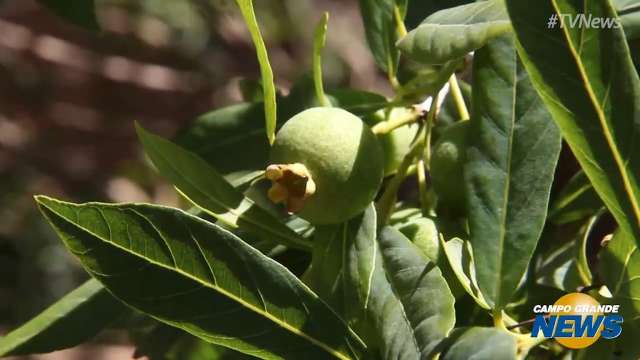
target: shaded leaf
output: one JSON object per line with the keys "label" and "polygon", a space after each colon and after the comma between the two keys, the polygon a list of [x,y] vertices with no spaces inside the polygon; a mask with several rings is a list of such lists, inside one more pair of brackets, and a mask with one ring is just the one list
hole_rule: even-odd
{"label": "shaded leaf", "polygon": [[65,296],[25,324],[0,339],[0,357],[52,352],[76,346],[92,338],[126,311],[126,307],[116,299],[96,280],[89,280],[82,285]]}
{"label": "shaded leaf", "polygon": [[138,135],[148,155],[161,174],[174,184],[181,194],[194,204],[212,216],[232,227],[238,227],[265,237],[269,240],[302,249],[309,249],[310,245],[301,237],[265,210],[255,205],[253,201],[245,197],[221,177],[214,168],[196,155],[162,138],[152,134],[137,126]]}
{"label": "shaded leaf", "polygon": [[[348,246],[345,256],[346,260],[345,285],[346,299],[358,307],[351,309],[351,314],[363,314],[368,334],[362,335],[370,337],[369,343],[378,345],[380,356],[385,359],[410,359],[427,358],[449,333],[455,324],[454,299],[439,269],[421,253],[419,249],[398,231],[390,227],[384,227],[376,238],[375,233],[364,231],[353,239],[353,243]],[[364,216],[370,218],[369,223],[375,224],[376,212],[369,209]]]}
{"label": "shaded leaf", "polygon": [[575,16],[579,13],[594,17],[615,18],[615,13],[609,2],[588,0],[581,3],[565,0],[542,0],[534,7],[517,0],[507,0],[507,4],[519,45],[518,50],[532,81],[560,128],[563,135],[593,186],[624,232],[635,237],[635,242],[640,243],[640,140],[640,83],[632,62],[623,30],[614,28],[600,29],[585,27],[568,27],[547,29],[547,20],[553,15]]}
{"label": "shaded leaf", "polygon": [[581,171],[574,175],[557,196],[550,208],[548,217],[551,222],[559,225],[583,219],[594,215],[604,206],[601,200],[583,171]]}
{"label": "shaded leaf", "polygon": [[212,111],[196,118],[190,126],[179,133],[174,141],[179,145],[203,158],[222,174],[233,172],[259,169],[264,170],[268,164],[269,144],[264,135],[265,130],[264,123],[259,119],[264,119],[263,103],[243,103]]}
{"label": "shaded leaf", "polygon": [[492,308],[501,309],[509,302],[527,268],[543,228],[546,216],[552,181],[561,146],[561,139],[558,129],[532,86],[525,70],[518,58],[512,36],[508,35],[493,40],[475,54],[473,72],[472,116],[468,152],[464,172],[466,186],[469,226],[475,261],[478,285],[486,301]]}
{"label": "shaded leaf", "polygon": [[399,49],[410,58],[416,61],[427,64],[439,64],[462,57],[468,53],[481,47],[493,38],[510,31],[510,23],[502,0],[489,0],[472,3],[438,11],[425,19],[418,27],[414,29],[398,43]]}
{"label": "shaded leaf", "polygon": [[472,327],[466,328],[456,329],[452,337],[453,344],[446,350],[440,358],[444,360],[463,360],[472,359],[511,360],[516,359],[517,351],[517,340],[514,335],[504,330],[493,328]]}
{"label": "shaded leaf", "polygon": [[358,116],[365,116],[370,114],[387,106],[389,101],[383,96],[375,93],[359,90],[344,88],[330,90],[328,93],[332,104],[332,105],[346,110]]}
{"label": "shaded leaf", "polygon": [[441,65],[423,65],[415,66],[415,69],[407,69],[409,79],[403,82],[401,89],[398,90],[398,95],[410,101],[422,102],[426,96],[432,96],[438,93],[454,72],[460,66],[460,61],[456,60],[447,62]]}
{"label": "shaded leaf", "polygon": [[67,203],[44,197],[37,197],[40,208],[70,251],[77,256],[87,271],[101,282],[117,297],[131,306],[163,322],[184,330],[204,340],[265,359],[297,358],[303,354],[306,358],[325,359],[330,355],[343,359],[357,358],[364,347],[357,338],[334,312],[283,266],[262,254],[228,231],[177,209],[143,204],[125,204],[115,205],[92,203],[81,205]]}

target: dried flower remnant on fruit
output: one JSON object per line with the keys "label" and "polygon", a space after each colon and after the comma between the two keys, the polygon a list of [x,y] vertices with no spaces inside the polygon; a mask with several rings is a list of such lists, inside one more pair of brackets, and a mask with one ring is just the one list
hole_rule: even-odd
{"label": "dried flower remnant on fruit", "polygon": [[269,199],[277,204],[285,204],[286,208],[289,213],[295,213],[301,211],[304,205],[304,201],[315,193],[316,189],[315,183],[306,167],[300,163],[292,164],[277,164],[268,166],[265,173],[265,177],[272,181],[272,185],[267,194]]}

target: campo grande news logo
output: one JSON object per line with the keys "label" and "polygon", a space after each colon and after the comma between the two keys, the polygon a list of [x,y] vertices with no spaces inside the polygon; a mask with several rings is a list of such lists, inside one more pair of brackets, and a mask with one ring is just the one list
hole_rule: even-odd
{"label": "campo grande news logo", "polygon": [[622,331],[623,316],[619,315],[619,305],[601,305],[591,296],[581,293],[571,293],[561,297],[552,305],[534,305],[533,310],[536,314],[533,325],[531,336],[536,337],[541,335],[547,338],[553,338],[567,348],[578,349],[590,346],[600,338],[611,339],[618,337]]}

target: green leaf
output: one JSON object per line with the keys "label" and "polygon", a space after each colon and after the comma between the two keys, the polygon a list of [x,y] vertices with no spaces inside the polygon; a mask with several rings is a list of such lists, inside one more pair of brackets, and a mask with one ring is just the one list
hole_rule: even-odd
{"label": "green leaf", "polygon": [[453,238],[445,242],[443,237],[441,237],[441,243],[442,247],[451,267],[459,282],[467,293],[472,297],[479,306],[485,309],[490,309],[490,308],[479,289],[476,276],[476,268],[473,256],[473,252],[470,243],[459,238]]}
{"label": "green leaf", "polygon": [[346,241],[348,223],[343,224],[322,226],[317,227],[313,235],[313,249],[312,256],[311,271],[307,282],[313,291],[315,292],[335,310],[340,314],[343,314],[344,308],[344,301],[342,283],[344,241]]}
{"label": "green leaf", "polygon": [[302,249],[310,249],[310,244],[296,233],[266,211],[255,205],[253,201],[245,197],[220,176],[216,170],[196,155],[179,147],[171,142],[150,133],[136,125],[139,137],[148,155],[160,173],[164,176],[191,202],[212,216],[230,226],[241,228],[273,241],[289,246]]}
{"label": "green leaf", "polygon": [[99,28],[96,17],[94,0],[69,1],[67,0],[37,0],[42,4],[51,10],[57,15],[66,20],[76,25],[92,30],[98,30]]}
{"label": "green leaf", "polygon": [[264,123],[258,120],[264,119],[263,103],[241,103],[210,112],[196,118],[190,126],[179,133],[175,140],[177,144],[201,157],[223,174],[246,170],[264,170],[268,164],[269,144],[264,135],[265,130]]}
{"label": "green leaf", "polygon": [[593,284],[592,276],[587,259],[587,243],[594,226],[600,218],[601,213],[597,213],[578,224],[567,225],[573,228],[566,232],[562,232],[558,238],[549,239],[554,242],[566,241],[566,243],[540,255],[540,262],[537,264],[535,273],[537,278],[536,283],[555,288],[569,292],[575,292],[580,286],[588,286]]}
{"label": "green leaf", "polygon": [[126,307],[116,299],[96,280],[89,280],[19,328],[0,338],[0,357],[24,355],[39,353],[46,353],[76,346],[92,338],[125,312]]}
{"label": "green leaf", "polygon": [[341,88],[339,89],[333,89],[329,91],[329,97],[333,106],[339,107],[348,111],[358,116],[362,117],[373,113],[388,106],[388,102],[385,97],[376,93],[346,88]]}
{"label": "green leaf", "polygon": [[322,73],[322,51],[325,46],[327,29],[329,17],[329,13],[325,12],[322,17],[315,30],[313,52],[313,72],[314,84],[316,92],[317,101],[324,106],[331,106],[330,101],[325,97]]}
{"label": "green leaf", "polygon": [[621,29],[603,29],[571,27],[548,29],[547,23],[551,15],[575,16],[579,13],[589,17],[614,18],[615,13],[609,2],[588,0],[578,4],[567,0],[541,0],[533,7],[517,0],[507,0],[508,8],[519,43],[518,50],[532,81],[560,128],[563,135],[595,189],[622,229],[640,243],[640,141],[640,83],[632,62],[624,34]]}
{"label": "green leaf", "polygon": [[589,180],[583,171],[579,171],[576,175],[574,175],[557,196],[549,211],[549,220],[555,224],[560,225],[587,218],[594,215],[604,206],[601,200],[593,188]]}
{"label": "green leaf", "polygon": [[447,62],[441,65],[426,65],[412,66],[415,68],[407,70],[409,79],[402,83],[402,87],[398,91],[398,95],[407,100],[419,102],[423,101],[426,96],[432,96],[438,93],[440,90],[459,66],[461,62],[457,60]]}
{"label": "green leaf", "polygon": [[472,327],[456,329],[452,337],[453,344],[446,350],[440,358],[444,360],[490,359],[493,360],[511,360],[516,359],[517,351],[517,341],[516,336],[507,331],[495,328]]}
{"label": "green leaf", "polygon": [[440,271],[434,263],[430,261],[403,235],[391,227],[384,227],[376,238],[376,214],[372,207],[365,214],[364,224],[347,248],[345,255],[345,292],[348,303],[356,307],[349,309],[349,314],[363,314],[366,325],[359,325],[366,329],[370,344],[378,346],[381,357],[385,359],[410,359],[427,358],[449,333],[455,324],[454,298]]}
{"label": "green leaf", "polygon": [[401,7],[406,10],[406,0],[359,0],[360,8],[360,12],[364,23],[367,42],[378,67],[388,74],[395,74],[398,65],[399,53],[395,45],[400,35],[397,29],[396,16],[395,12],[397,6],[399,14],[404,17]]}
{"label": "green leaf", "polygon": [[[640,348],[636,345],[640,334],[640,252],[634,237],[619,230],[601,252],[599,262],[600,273],[604,282],[613,296],[607,303],[620,305],[620,313],[624,318],[623,330],[620,336],[614,340],[609,340],[611,348],[606,354],[612,359],[638,359],[640,355]],[[612,354],[618,355],[613,358]]]}
{"label": "green leaf", "polygon": [[277,117],[276,92],[273,72],[269,61],[266,47],[260,31],[254,10],[252,0],[235,0],[241,11],[252,38],[256,50],[261,72],[263,90],[266,133],[269,143],[273,143],[275,136]]}
{"label": "green leaf", "polygon": [[459,6],[439,11],[426,18],[418,27],[413,30],[398,43],[399,49],[412,60],[427,64],[441,64],[464,56],[468,53],[481,47],[493,38],[508,32],[511,28],[503,0],[488,0]]}
{"label": "green leaf", "polygon": [[561,141],[559,131],[533,88],[524,68],[518,59],[512,36],[508,35],[493,40],[474,54],[472,112],[470,145],[464,170],[467,195],[469,226],[475,261],[478,286],[491,308],[502,309],[508,303],[526,270],[544,225],[555,167],[560,153]]}
{"label": "green leaf", "polygon": [[116,205],[93,203],[76,205],[40,196],[37,200],[41,210],[72,253],[77,256],[87,271],[101,282],[117,297],[129,305],[163,322],[184,330],[204,340],[265,359],[283,359],[298,358],[304,354],[305,358],[326,359],[330,355],[342,359],[356,359],[365,348],[341,319],[323,302],[282,265],[263,255],[228,231],[177,209],[143,204],[122,204]]}
{"label": "green leaf", "polygon": [[613,0],[612,2],[620,19],[620,22],[623,28],[625,34],[628,39],[636,39],[640,34],[640,0]]}

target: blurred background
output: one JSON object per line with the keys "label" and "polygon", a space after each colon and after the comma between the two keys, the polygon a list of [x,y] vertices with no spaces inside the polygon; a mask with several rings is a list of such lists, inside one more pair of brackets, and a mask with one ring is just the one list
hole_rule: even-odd
{"label": "blurred background", "polygon": [[[258,65],[247,31],[233,0],[98,0],[96,11],[100,31],[88,31],[65,22],[34,0],[0,0],[0,335],[23,323],[87,278],[36,210],[32,195],[45,194],[72,201],[145,202],[174,205],[179,201],[175,192],[146,166],[133,129],[133,120],[169,138],[197,115],[241,100],[240,84],[259,79]],[[357,0],[258,0],[255,4],[280,93],[285,94],[297,78],[309,72],[313,26],[323,11],[330,11],[328,41],[323,60],[326,86],[344,85],[389,94],[385,76],[377,71],[366,45]],[[32,358],[46,359],[130,359],[134,351],[129,339],[116,331],[102,334],[92,343],[72,350]],[[452,6],[456,1],[446,0],[414,5],[409,27],[440,7]]]}

